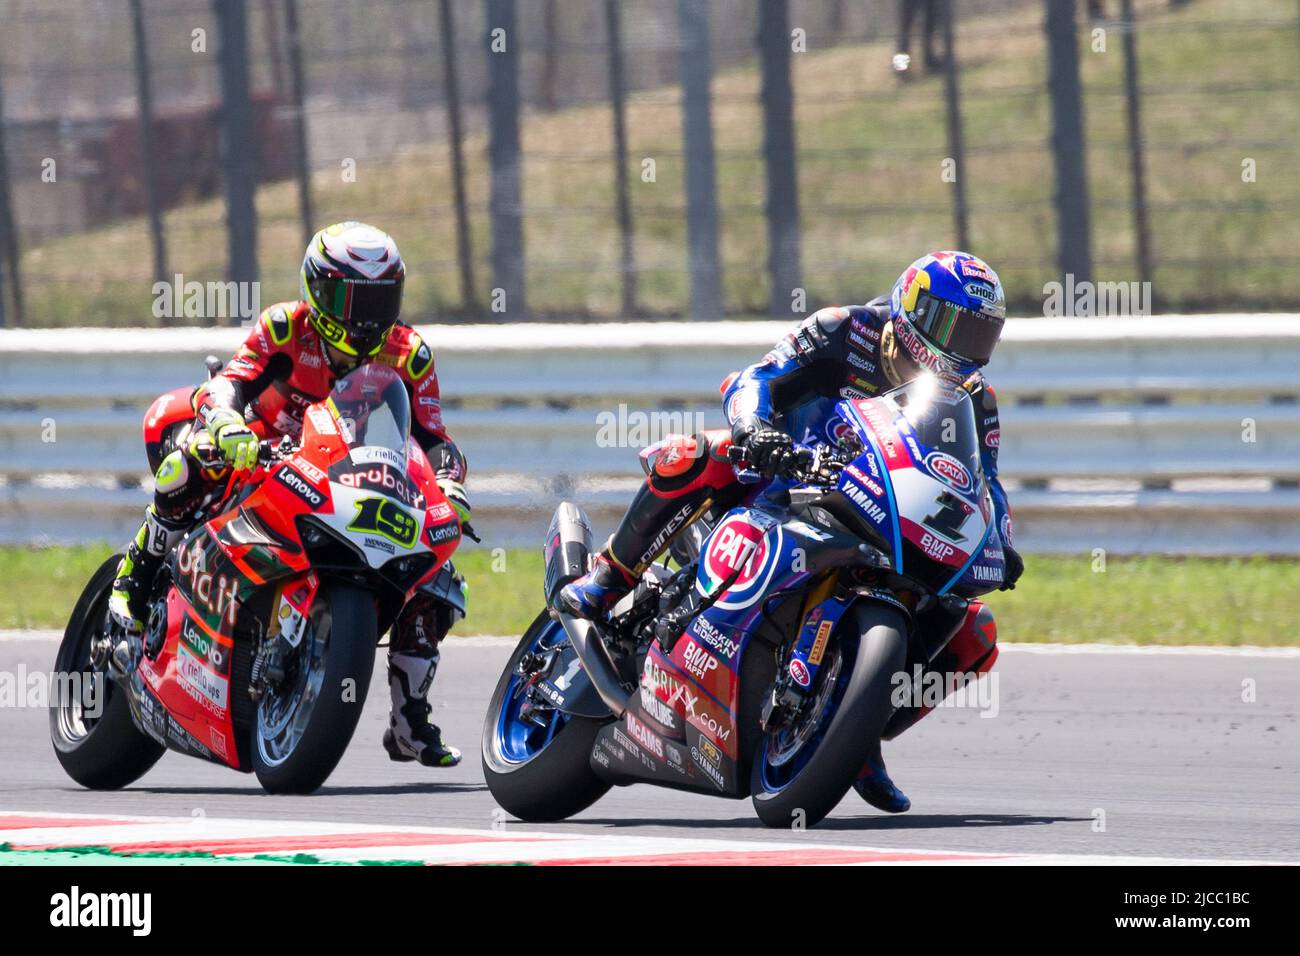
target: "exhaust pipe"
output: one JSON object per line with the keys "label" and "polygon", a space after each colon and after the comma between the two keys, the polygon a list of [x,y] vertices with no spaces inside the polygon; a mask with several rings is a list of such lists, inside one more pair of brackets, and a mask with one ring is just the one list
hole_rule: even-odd
{"label": "exhaust pipe", "polygon": [[592,545],[590,524],[584,511],[566,500],[557,507],[548,532],[544,551],[546,565],[544,585],[546,600],[553,618],[561,623],[578,658],[601,699],[616,717],[622,717],[631,689],[623,685],[605,644],[591,622],[566,613],[555,606],[555,597],[562,587],[586,572]]}
{"label": "exhaust pipe", "polygon": [[584,512],[574,504],[564,501],[557,507],[549,527],[544,547],[545,570],[544,583],[544,594],[548,606],[552,605],[556,595],[561,588],[587,571],[589,556],[592,549],[592,533],[590,524]]}

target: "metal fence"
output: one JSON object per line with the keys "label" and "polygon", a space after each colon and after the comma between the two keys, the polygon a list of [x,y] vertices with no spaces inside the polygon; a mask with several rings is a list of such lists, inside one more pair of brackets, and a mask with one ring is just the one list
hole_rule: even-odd
{"label": "metal fence", "polygon": [[[1017,543],[1030,550],[1207,553],[1300,553],[1300,324],[1295,316],[1221,316],[1113,320],[1013,321],[989,371],[1002,404],[1001,466],[1017,514]],[[636,448],[667,433],[723,424],[715,381],[752,361],[787,329],[786,322],[595,324],[576,346],[555,326],[536,324],[511,328],[473,326],[424,328],[428,340],[437,343],[448,427],[469,456],[477,525],[489,547],[539,543],[554,504],[568,496],[589,507],[599,530],[609,531],[640,480]],[[231,353],[240,330],[188,330],[143,332],[0,331],[0,541],[123,539],[135,528],[148,497],[140,434],[142,415],[156,394],[203,376],[203,355]]]}
{"label": "metal fence", "polygon": [[[295,295],[295,267],[305,236],[328,220],[371,218],[397,235],[411,264],[407,311],[414,321],[789,313],[878,293],[922,249],[971,246],[997,265],[1021,311],[1041,311],[1046,282],[1147,282],[1144,308],[1300,307],[1300,276],[1272,267],[1296,246],[1300,181],[1290,174],[1300,127],[1298,7],[1283,0],[962,0],[371,0],[0,0],[0,324],[45,326],[222,323],[234,316],[160,308],[156,281],[259,281],[263,304]],[[918,7],[907,73],[894,73],[901,7]]]}

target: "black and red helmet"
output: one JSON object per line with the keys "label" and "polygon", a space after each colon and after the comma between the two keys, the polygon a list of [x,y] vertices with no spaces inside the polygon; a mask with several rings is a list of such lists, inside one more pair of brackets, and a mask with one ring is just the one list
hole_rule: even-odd
{"label": "black and red helmet", "polygon": [[400,314],[405,275],[404,263],[392,237],[376,228],[354,220],[329,226],[316,234],[307,247],[301,271],[301,292],[309,307],[311,324],[329,344],[343,353],[354,356],[372,356],[382,349]]}

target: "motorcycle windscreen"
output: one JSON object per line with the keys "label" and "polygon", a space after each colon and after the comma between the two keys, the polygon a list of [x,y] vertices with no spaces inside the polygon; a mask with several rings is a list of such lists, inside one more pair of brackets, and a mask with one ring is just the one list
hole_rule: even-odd
{"label": "motorcycle windscreen", "polygon": [[339,379],[331,391],[328,402],[354,463],[385,463],[406,471],[408,443],[411,432],[410,406],[405,384],[390,366],[372,363],[358,368]]}
{"label": "motorcycle windscreen", "polygon": [[425,502],[409,476],[410,404],[405,384],[393,368],[375,362],[355,369],[337,381],[326,404],[348,450],[347,455],[329,466],[333,512],[317,516],[340,537],[352,543],[372,568],[383,568],[390,560],[410,557],[430,550],[420,533],[425,521]]}
{"label": "motorcycle windscreen", "polygon": [[984,497],[985,481],[980,461],[979,441],[972,403],[966,390],[946,388],[934,378],[926,376],[890,393],[882,399],[894,407],[896,414],[895,422],[918,467],[977,506]]}
{"label": "motorcycle windscreen", "polygon": [[965,390],[948,388],[927,375],[875,399],[850,402],[845,410],[883,461],[890,508],[895,514],[908,557],[896,555],[905,570],[945,592],[980,555],[989,533],[992,510],[980,461],[978,434],[971,400]]}

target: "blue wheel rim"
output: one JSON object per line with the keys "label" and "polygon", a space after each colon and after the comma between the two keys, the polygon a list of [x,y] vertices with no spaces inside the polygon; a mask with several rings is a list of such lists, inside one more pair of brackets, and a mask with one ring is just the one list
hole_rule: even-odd
{"label": "blue wheel rim", "polygon": [[[544,728],[520,717],[520,709],[527,695],[520,693],[523,678],[516,674],[512,674],[499,712],[496,731],[496,751],[504,762],[519,765],[532,760],[548,746],[569,719],[569,715],[559,710],[552,710]],[[527,648],[527,652],[534,653],[544,645],[550,646],[563,636],[563,629],[557,622],[551,621],[539,630]]]}
{"label": "blue wheel rim", "polygon": [[801,774],[817,751],[841,703],[852,672],[856,649],[851,641],[845,641],[842,647],[844,662],[834,690],[823,704],[818,720],[818,730],[803,746],[793,759],[779,766],[770,763],[772,737],[765,735],[756,758],[759,762],[761,787],[763,792],[770,794],[780,793],[792,784]]}

